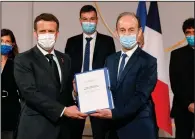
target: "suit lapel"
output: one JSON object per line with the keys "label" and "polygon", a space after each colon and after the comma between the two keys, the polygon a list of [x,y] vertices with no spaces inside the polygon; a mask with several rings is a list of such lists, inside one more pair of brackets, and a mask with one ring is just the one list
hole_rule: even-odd
{"label": "suit lapel", "polygon": [[47,59],[46,58],[37,47],[36,45],[33,49],[35,53],[35,57],[36,59],[40,64],[39,65],[43,67],[43,69],[44,67],[47,73],[48,71],[48,74],[54,82],[57,86],[58,85],[54,76],[52,72],[52,70]]}
{"label": "suit lapel", "polygon": [[122,72],[120,79],[118,80],[117,87],[118,88],[124,79],[128,72],[132,67],[137,60],[138,56],[139,53],[141,49],[140,50],[139,46],[130,58],[127,63],[123,71]]}
{"label": "suit lapel", "polygon": [[79,53],[77,53],[79,58],[78,61],[78,63],[80,71],[81,72],[83,60],[84,59],[83,56],[83,35],[82,33],[79,37],[77,44],[78,42],[77,48],[78,46],[77,52]]}
{"label": "suit lapel", "polygon": [[55,53],[59,63],[61,71],[61,90],[60,88],[61,91],[59,92],[62,92],[64,81],[64,73],[65,75],[64,71],[65,67],[64,66],[64,57],[60,56],[56,50]]}
{"label": "suit lapel", "polygon": [[114,69],[113,73],[114,75],[113,86],[116,87],[117,86],[117,82],[118,72],[118,67],[121,54],[121,52],[118,52],[116,55],[114,64],[113,65],[113,71]]}
{"label": "suit lapel", "polygon": [[93,58],[92,67],[93,70],[94,64],[93,63],[96,63],[94,61],[98,51],[100,44],[101,40],[100,42],[100,35],[97,31],[97,34],[95,44]]}

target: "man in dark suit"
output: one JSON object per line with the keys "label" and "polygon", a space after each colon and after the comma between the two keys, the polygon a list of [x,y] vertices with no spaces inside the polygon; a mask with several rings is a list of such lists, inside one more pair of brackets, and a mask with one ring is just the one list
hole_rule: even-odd
{"label": "man in dark suit", "polygon": [[105,67],[107,67],[109,71],[111,84],[111,89],[113,97],[115,108],[111,110],[109,109],[98,110],[97,112],[90,115],[96,117],[110,119],[110,129],[107,136],[107,139],[156,139],[156,129],[155,121],[153,117],[153,110],[152,105],[151,94],[156,84],[157,80],[157,60],[153,57],[139,48],[137,41],[137,37],[141,33],[141,29],[139,21],[134,13],[124,12],[119,15],[116,25],[117,31],[122,48],[120,51],[108,57],[106,61]]}
{"label": "man in dark suit", "polygon": [[[78,73],[91,70],[94,69],[103,68],[105,63],[106,58],[111,54],[115,53],[115,45],[112,37],[98,33],[96,30],[98,19],[96,10],[93,6],[89,5],[86,5],[81,8],[80,13],[80,21],[83,31],[83,33],[79,35],[75,36],[72,37],[67,40],[67,43],[65,49],[65,53],[69,55],[71,59],[72,63],[71,65],[72,67],[72,80],[75,73]],[[105,130],[107,126],[106,121],[98,118],[92,117],[90,117],[90,118],[92,129],[94,139],[104,139],[105,135]],[[73,139],[82,139],[82,136],[85,124],[85,120],[72,120],[72,133]]]}
{"label": "man in dark suit", "polygon": [[14,75],[18,86],[21,92],[22,98],[22,107],[20,121],[18,131],[17,139],[70,139],[69,127],[69,118],[78,118],[83,119],[87,116],[79,112],[77,106],[75,106],[72,97],[71,91],[69,87],[72,82],[69,77],[71,69],[71,63],[70,58],[66,55],[58,51],[54,50],[54,46],[58,35],[59,29],[59,21],[53,14],[44,13],[38,16],[37,16],[34,22],[34,34],[37,40],[37,45],[31,49],[27,51],[16,56],[15,60],[14,71]]}
{"label": "man in dark suit", "polygon": [[194,129],[194,98],[194,57],[195,49],[194,36],[195,32],[194,28],[195,26],[194,22],[195,18],[190,18],[183,22],[183,31],[186,37],[188,43],[189,44],[181,48],[175,50],[171,52],[170,65],[170,81],[172,90],[174,94],[173,105],[171,113],[171,117],[173,117],[175,121],[176,131],[175,136],[176,134],[176,139],[191,139],[193,129]]}

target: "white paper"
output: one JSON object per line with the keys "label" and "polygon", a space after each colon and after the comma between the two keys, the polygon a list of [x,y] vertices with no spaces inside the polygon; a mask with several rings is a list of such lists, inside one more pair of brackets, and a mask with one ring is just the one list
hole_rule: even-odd
{"label": "white paper", "polygon": [[109,102],[108,98],[106,82],[105,79],[104,71],[103,69],[101,70],[97,70],[80,74],[76,75],[76,79],[78,95],[79,103],[80,107],[80,111],[84,113],[90,112],[99,109],[109,108]]}

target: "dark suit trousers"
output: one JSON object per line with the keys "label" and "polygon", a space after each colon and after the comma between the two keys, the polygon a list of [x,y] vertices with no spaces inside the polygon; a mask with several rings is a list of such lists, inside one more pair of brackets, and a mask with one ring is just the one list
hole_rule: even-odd
{"label": "dark suit trousers", "polygon": [[114,130],[109,130],[111,131],[107,132],[106,137],[105,139],[119,139],[116,131]]}
{"label": "dark suit trousers", "polygon": [[194,115],[191,113],[189,112],[185,113],[187,112],[182,112],[180,113],[179,113],[174,117],[176,129],[176,139],[191,139],[193,128],[194,130]]}

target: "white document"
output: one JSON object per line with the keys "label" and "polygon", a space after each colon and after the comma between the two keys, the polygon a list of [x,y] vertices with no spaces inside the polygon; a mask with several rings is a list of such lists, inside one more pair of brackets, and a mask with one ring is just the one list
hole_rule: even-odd
{"label": "white document", "polygon": [[77,89],[78,95],[78,99],[80,111],[84,113],[92,113],[96,110],[99,109],[103,109],[107,108],[111,109],[115,106],[113,106],[113,101],[111,92],[109,88],[110,84],[108,71],[105,67],[104,69],[96,70],[83,73],[75,75]]}

